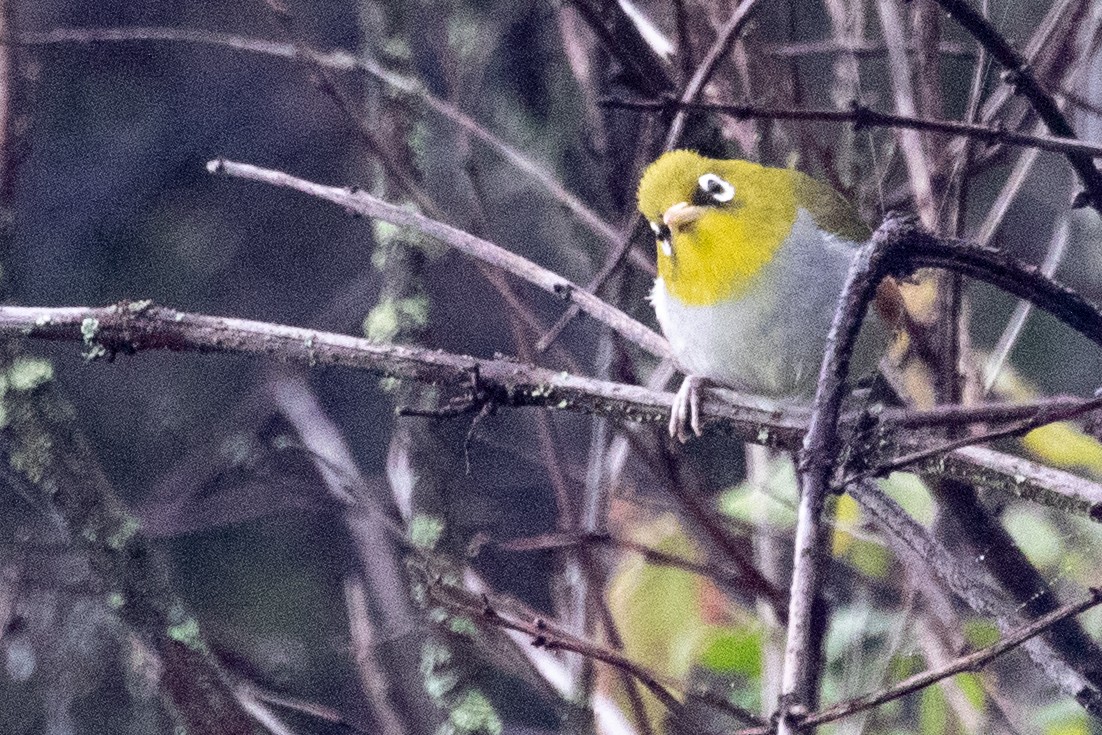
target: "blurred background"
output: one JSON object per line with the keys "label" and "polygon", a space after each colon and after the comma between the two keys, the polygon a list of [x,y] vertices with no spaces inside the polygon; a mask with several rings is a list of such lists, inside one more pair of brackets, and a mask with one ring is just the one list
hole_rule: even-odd
{"label": "blurred background", "polygon": [[[680,94],[740,4],[702,0],[522,2],[253,0],[246,2],[2,0],[6,94],[3,284],[8,303],[32,306],[96,306],[145,297],[180,310],[295,325],[488,357],[499,353],[555,369],[646,385],[656,363],[584,316],[572,320],[547,350],[537,348],[565,311],[562,302],[422,238],[289,191],[207,174],[205,163],[217,156],[277,169],[324,184],[358,187],[474,233],[585,285],[591,283],[623,241],[631,248],[597,293],[652,327],[653,242],[633,213],[637,177],[665,146],[674,113],[620,109],[614,99],[653,100]],[[29,343],[26,353],[46,358],[115,491],[135,514],[222,664],[290,733],[663,732],[674,727],[661,705],[588,660],[538,650],[490,630],[470,632],[410,578],[411,547],[429,551],[458,578],[625,653],[667,677],[759,714],[771,712],[783,632],[756,591],[722,574],[742,552],[779,589],[787,589],[794,491],[790,470],[775,462],[748,480],[743,446],[721,435],[674,447],[659,428],[531,409],[449,420],[394,416],[398,406],[428,410],[454,397],[427,386],[399,385],[350,371],[301,369],[232,356],[165,352],[87,362],[76,345]],[[973,237],[1039,264],[1054,242],[1067,243],[1056,274],[1095,302],[1102,301],[1099,213],[1069,206],[1080,187],[1063,156],[948,137],[828,123],[739,119],[696,111],[674,145],[811,172],[855,200],[871,227],[892,207],[914,210],[939,234]],[[699,99],[776,108],[845,108],[852,100],[877,110],[1043,131],[999,77],[1000,68],[931,0],[742,0],[754,13],[726,49]],[[173,731],[149,653],[113,614],[57,515],[6,469],[0,499],[0,733],[137,733]],[[991,640],[994,627],[950,598],[939,608],[855,509],[840,509],[824,702],[840,700],[933,665],[966,645]],[[835,732],[1099,732],[1102,728],[1019,653],[981,674],[964,675],[833,727]],[[1083,140],[1102,141],[1102,6],[1085,0],[976,0],[1060,103]],[[986,509],[1003,522],[1044,578],[1067,594],[1098,582],[1098,526],[1022,503],[989,498]],[[1102,357],[1089,343],[1043,315],[1028,319],[999,384],[1002,398],[1095,391]],[[960,316],[967,342],[985,354],[1000,340],[1016,302],[993,288],[967,284]],[[934,501],[913,476],[894,475],[887,488],[920,522],[933,525]],[[746,724],[720,705],[689,701],[690,708],[719,732]],[[701,574],[643,560],[633,542],[710,569]],[[1089,476],[1102,471],[1102,453],[1086,450],[1069,464]],[[930,197],[915,196],[915,155],[926,158]],[[977,399],[984,356],[964,360]],[[910,112],[900,106],[900,67],[912,86]],[[240,37],[270,42],[250,51],[232,47]],[[1102,619],[1089,613],[1083,625],[1097,637]]]}

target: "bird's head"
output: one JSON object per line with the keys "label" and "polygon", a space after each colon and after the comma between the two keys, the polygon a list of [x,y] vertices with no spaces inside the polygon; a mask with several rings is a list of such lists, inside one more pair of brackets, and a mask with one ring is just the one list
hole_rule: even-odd
{"label": "bird's head", "polygon": [[808,210],[819,226],[849,238],[848,232],[864,231],[848,203],[828,187],[795,170],[765,167],[748,161],[710,159],[688,150],[666,152],[645,170],[638,189],[638,207],[656,236],[658,271],[668,290],[686,305],[710,305],[743,291],[775,256],[793,228],[801,207]]}

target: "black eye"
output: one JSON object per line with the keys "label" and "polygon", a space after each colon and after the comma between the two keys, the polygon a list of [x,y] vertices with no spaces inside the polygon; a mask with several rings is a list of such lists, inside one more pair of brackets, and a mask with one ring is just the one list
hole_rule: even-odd
{"label": "black eye", "polygon": [[716,203],[726,203],[733,199],[735,192],[733,185],[717,175],[713,173],[706,173],[699,177],[698,182],[699,189],[703,193],[711,200]]}

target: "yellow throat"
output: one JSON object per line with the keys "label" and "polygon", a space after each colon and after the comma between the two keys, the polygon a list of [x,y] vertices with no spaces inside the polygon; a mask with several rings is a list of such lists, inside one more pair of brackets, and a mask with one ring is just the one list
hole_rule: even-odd
{"label": "yellow throat", "polygon": [[856,242],[866,240],[870,234],[849,203],[833,189],[795,170],[765,167],[748,161],[709,159],[687,149],[665,153],[645,170],[638,189],[638,207],[655,232],[658,247],[657,270],[670,294],[688,306],[708,306],[739,295],[772,259],[790,233],[801,208],[808,212],[822,231]]}

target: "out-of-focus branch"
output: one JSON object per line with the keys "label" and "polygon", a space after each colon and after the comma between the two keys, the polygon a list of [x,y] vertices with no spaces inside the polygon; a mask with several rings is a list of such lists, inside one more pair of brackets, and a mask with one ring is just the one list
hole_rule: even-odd
{"label": "out-of-focus branch", "polygon": [[[873,483],[865,480],[850,487],[850,494],[881,530],[880,534],[889,545],[910,556],[921,566],[917,571],[925,577],[934,579],[961,599],[973,610],[982,615],[993,617],[1000,630],[1006,634],[1034,620],[1016,597],[1009,597],[991,586],[984,571],[944,546]],[[1102,711],[1102,688],[1097,682],[1096,657],[1085,656],[1086,651],[1074,642],[1074,637],[1063,634],[1057,635],[1056,626],[1065,626],[1082,631],[1077,622],[1068,617],[1049,623],[1053,627],[1039,638],[1029,640],[1023,644],[1029,656],[1063,693],[1074,698],[1089,711],[1096,714]]]}
{"label": "out-of-focus branch", "polygon": [[0,439],[5,462],[40,494],[40,499],[63,519],[76,546],[85,552],[107,604],[113,608],[124,624],[155,651],[163,666],[162,685],[188,731],[205,735],[253,735],[260,730],[235,696],[230,679],[211,652],[197,620],[188,613],[170,586],[166,569],[140,532],[140,522],[126,511],[94,457],[88,442],[76,429],[71,406],[55,391],[50,363],[37,359],[4,355],[5,376],[9,385],[1,404],[6,420]]}
{"label": "out-of-focus branch", "polygon": [[506,600],[498,599],[485,593],[477,594],[461,587],[434,578],[427,580],[426,588],[433,601],[455,613],[466,615],[477,624],[518,632],[530,637],[532,645],[538,648],[574,652],[591,660],[600,662],[629,675],[641,684],[662,703],[681,724],[692,726],[692,732],[705,733],[711,731],[673,695],[673,688],[682,689],[685,699],[699,699],[719,708],[745,722],[762,723],[761,718],[726,700],[699,694],[690,688],[668,680],[615,650],[572,634],[556,621],[529,614],[527,610],[518,610]]}
{"label": "out-of-focus branch", "polygon": [[[759,0],[744,0],[734,11],[720,30],[716,39],[686,85],[680,96],[680,103],[687,104],[696,100],[707,83],[719,62],[726,54],[744,26],[759,5]],[[669,151],[676,147],[681,137],[687,117],[687,109],[679,108],[668,130],[664,150]]]}
{"label": "out-of-focus branch", "polygon": [[[757,7],[759,0],[747,0],[736,8],[720,31],[705,57],[697,67],[679,97],[680,101],[687,104],[696,100],[709,80],[719,62],[726,54]],[[631,245],[632,237],[641,220],[641,215],[634,213],[619,240],[596,275],[588,286],[588,290],[596,293],[601,290],[632,251]],[[537,344],[537,350],[542,351],[551,345],[578,313],[578,307],[572,305]],[[676,147],[683,132],[687,116],[687,109],[678,109],[668,129],[663,150],[668,151]]]}
{"label": "out-of-focus branch", "polygon": [[364,192],[318,184],[275,170],[219,159],[207,164],[211,172],[265,183],[283,188],[293,189],[342,206],[356,214],[381,219],[395,225],[414,229],[472,257],[513,274],[546,291],[574,304],[647,352],[662,358],[671,356],[669,344],[658,334],[572,282],[518,255],[470,234],[402,207],[383,201]]}
{"label": "out-of-focus branch", "polygon": [[7,42],[30,45],[154,42],[187,43],[221,47],[236,51],[304,61],[314,66],[335,71],[352,71],[365,73],[394,90],[423,104],[431,111],[451,121],[488,146],[545,189],[552,198],[571,212],[589,229],[607,244],[614,245],[621,239],[616,229],[574,195],[545,168],[507,143],[451,104],[433,95],[418,81],[387,70],[367,57],[344,51],[321,52],[302,44],[279,42],[211,31],[154,27],[126,27],[122,28],[61,28],[39,33],[22,33]]}
{"label": "out-of-focus branch", "polygon": [[609,52],[620,64],[624,71],[627,82],[637,88],[660,93],[673,89],[674,85],[669,73],[668,65],[651,47],[641,35],[638,28],[619,3],[599,0],[571,0],[571,4]]}
{"label": "out-of-focus branch", "polygon": [[858,129],[873,127],[906,128],[922,131],[939,132],[963,136],[991,144],[1006,144],[1067,154],[1080,153],[1089,157],[1102,157],[1102,145],[1063,136],[1030,135],[992,126],[951,120],[923,118],[877,111],[856,103],[843,110],[806,108],[775,108],[744,104],[724,104],[709,102],[682,103],[676,100],[639,100],[607,98],[602,103],[615,107],[660,112],[681,108],[692,110],[711,111],[731,116],[736,119],[764,119],[829,122],[854,124]]}
{"label": "out-of-focus branch", "polygon": [[[579,547],[606,546],[622,551],[639,554],[648,563],[682,570],[711,579],[718,584],[733,588],[742,588],[745,584],[745,578],[739,571],[733,568],[707,562],[697,562],[682,556],[668,553],[647,545],[616,537],[606,532],[592,532],[584,533],[566,532],[544,534],[539,536],[514,539],[498,543],[499,548],[509,551],[529,551],[567,549]],[[778,590],[776,595],[783,598],[785,592]]]}
{"label": "out-of-focus branch", "polygon": [[[1003,80],[1028,100],[1033,109],[1054,135],[1065,138],[1076,138],[1075,132],[1059,108],[1053,97],[1041,85],[1034,75],[1027,62],[992,25],[965,0],[936,0],[940,6],[959,23],[1004,67]],[[1102,176],[1089,154],[1082,152],[1067,152],[1067,157],[1084,187],[1082,204],[1088,204],[1102,213]]]}
{"label": "out-of-focus branch", "polygon": [[[944,666],[909,677],[883,690],[845,701],[803,717],[799,721],[799,727],[812,727],[834,721],[870,709],[920,690],[956,674],[980,670],[992,661],[1044,632],[1058,622],[1078,615],[1102,603],[1102,591],[1092,589],[1089,596],[1080,601],[1063,606],[1012,632],[994,644],[968,654],[961,656]],[[769,735],[772,731],[767,728],[746,728],[738,731],[736,735]]]}
{"label": "out-of-focus branch", "polygon": [[1102,592],[1092,589],[1087,598],[1061,607],[1014,631],[994,644],[958,658],[945,666],[910,677],[882,691],[869,694],[820,711],[803,719],[800,723],[802,727],[823,724],[885,703],[919,690],[958,673],[979,670],[995,659],[1045,631],[1060,621],[1073,617],[1102,603]]}
{"label": "out-of-focus branch", "polygon": [[[900,115],[913,118],[918,116],[918,106],[916,102],[907,55],[904,50],[905,40],[899,5],[893,0],[877,0],[882,32],[888,49],[888,68],[895,108]],[[931,228],[936,225],[936,208],[932,180],[932,171],[923,136],[918,131],[911,128],[897,128],[897,133],[916,209],[925,226]]]}
{"label": "out-of-focus branch", "polygon": [[[759,49],[764,53],[781,58],[801,58],[850,54],[860,57],[882,56],[888,53],[887,45],[875,39],[846,39],[842,41],[835,39],[818,41],[781,42],[766,44]],[[942,41],[937,46],[937,53],[952,57],[966,58],[975,58],[975,52],[963,44],[949,41]],[[905,44],[905,50],[909,53],[916,51],[919,44],[912,41]]]}

